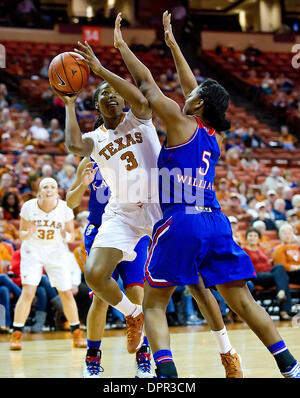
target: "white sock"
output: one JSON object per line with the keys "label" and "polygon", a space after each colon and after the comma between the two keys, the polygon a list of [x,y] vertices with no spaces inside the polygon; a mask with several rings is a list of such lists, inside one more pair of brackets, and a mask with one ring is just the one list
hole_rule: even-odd
{"label": "white sock", "polygon": [[139,306],[131,302],[123,292],[122,294],[123,296],[121,301],[116,305],[113,307],[115,308],[121,312],[124,316],[128,316],[131,315],[134,317],[138,315],[141,311],[141,306]]}
{"label": "white sock", "polygon": [[24,325],[24,323],[21,323],[13,322],[13,326],[18,327],[23,327]]}
{"label": "white sock", "polygon": [[222,354],[231,351],[232,347],[231,343],[230,342],[226,328],[225,326],[222,330],[216,331],[211,330],[211,332],[213,335],[216,341],[219,348],[220,353]]}

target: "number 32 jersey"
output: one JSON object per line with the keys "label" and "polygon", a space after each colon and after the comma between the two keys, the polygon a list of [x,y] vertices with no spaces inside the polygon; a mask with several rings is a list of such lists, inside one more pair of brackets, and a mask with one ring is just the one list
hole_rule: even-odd
{"label": "number 32 jersey", "polygon": [[[35,233],[25,242],[27,242],[34,246],[41,247],[58,247],[63,243],[63,238],[60,231],[65,228],[65,223],[74,219],[73,211],[67,205],[65,201],[58,199],[57,206],[49,213],[43,211],[39,206],[38,199],[31,199],[24,203],[21,209],[20,216],[27,221],[33,222],[37,228]],[[46,251],[44,256],[47,256]]]}
{"label": "number 32 jersey", "polygon": [[110,203],[158,203],[158,176],[157,161],[161,147],[156,130],[151,119],[147,120],[138,119],[130,110],[122,116],[123,118],[115,130],[110,129],[106,129],[103,125],[94,131],[84,134],[84,139],[89,138],[93,140],[93,149],[91,156],[96,162],[106,183],[109,187],[111,192]]}

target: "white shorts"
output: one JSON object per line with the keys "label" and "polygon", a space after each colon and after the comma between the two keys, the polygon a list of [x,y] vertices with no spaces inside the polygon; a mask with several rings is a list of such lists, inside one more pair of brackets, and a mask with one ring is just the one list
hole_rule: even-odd
{"label": "white shorts", "polygon": [[117,204],[109,202],[102,217],[102,223],[95,238],[92,248],[103,247],[109,247],[118,249],[123,252],[123,261],[133,261],[137,255],[134,249],[138,242],[143,236],[147,235],[151,237],[153,228],[156,222],[163,218],[159,204],[147,203],[142,204],[141,207],[136,204],[117,205]]}
{"label": "white shorts", "polygon": [[63,244],[57,247],[37,247],[32,245],[25,241],[21,244],[21,260],[20,267],[22,284],[37,286],[39,285],[44,269],[48,275],[51,285],[61,291],[69,290],[72,288],[71,273],[69,262],[68,252]]}

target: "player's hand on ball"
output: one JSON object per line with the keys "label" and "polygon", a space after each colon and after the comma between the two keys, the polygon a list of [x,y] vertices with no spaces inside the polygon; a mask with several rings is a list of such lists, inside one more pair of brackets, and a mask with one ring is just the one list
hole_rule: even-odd
{"label": "player's hand on ball", "polygon": [[79,50],[75,48],[74,51],[79,54],[84,58],[84,60],[89,66],[93,72],[97,75],[99,75],[102,67],[101,63],[94,53],[87,41],[86,40],[84,45],[79,40],[78,42],[79,47],[80,45],[81,50]]}
{"label": "player's hand on ball", "polygon": [[115,48],[119,48],[123,45],[126,44],[123,38],[120,25],[121,25],[121,22],[122,18],[121,13],[118,13],[117,17],[116,17],[114,33],[114,46]]}
{"label": "player's hand on ball", "polygon": [[71,104],[75,104],[76,100],[78,96],[78,94],[72,95],[72,96],[64,94],[59,91],[50,83],[51,88],[55,94],[57,96],[67,105]]}
{"label": "player's hand on ball", "polygon": [[166,10],[163,14],[163,22],[165,38],[165,42],[169,48],[176,45],[176,41],[174,36],[173,34],[171,22],[171,14],[167,11]]}
{"label": "player's hand on ball", "polygon": [[95,175],[98,169],[98,167],[94,168],[93,167],[95,163],[96,162],[89,162],[86,166],[82,174],[82,184],[87,187],[93,182]]}

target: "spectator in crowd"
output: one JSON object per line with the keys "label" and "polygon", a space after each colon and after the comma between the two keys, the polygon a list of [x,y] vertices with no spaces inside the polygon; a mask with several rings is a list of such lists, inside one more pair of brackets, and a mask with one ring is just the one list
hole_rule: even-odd
{"label": "spectator in crowd", "polygon": [[46,143],[49,142],[50,137],[49,133],[45,127],[44,128],[43,122],[41,118],[38,117],[34,119],[33,123],[34,124],[30,127],[28,136],[26,137],[25,146],[33,145],[35,147],[45,147]]}
{"label": "spectator in crowd", "polygon": [[261,84],[260,86],[263,93],[268,95],[271,94],[276,91],[276,85],[275,81],[271,76],[269,72],[266,72],[261,82]]}
{"label": "spectator in crowd", "polygon": [[19,232],[17,228],[10,222],[4,219],[4,211],[2,207],[0,207],[0,241],[3,240],[9,240],[10,242],[14,242],[18,244],[20,243],[19,238]]}
{"label": "spectator in crowd", "polygon": [[277,197],[276,192],[277,191],[270,189],[272,190],[268,190],[266,194],[266,198],[264,202],[265,202],[267,208],[271,213],[271,211],[274,207],[274,204]]}
{"label": "spectator in crowd", "polygon": [[0,153],[0,180],[3,174],[7,174],[12,170],[12,166],[9,164],[8,160],[5,155]]}
{"label": "spectator in crowd", "polygon": [[38,15],[38,11],[32,0],[22,0],[17,6],[16,10],[16,14],[18,19],[18,23],[22,26],[30,27],[34,26],[35,19],[36,19]]}
{"label": "spectator in crowd", "polygon": [[194,68],[193,71],[193,73],[195,77],[198,84],[199,86],[205,79],[206,78],[201,75],[201,72],[199,68]]}
{"label": "spectator in crowd", "polygon": [[19,219],[20,205],[19,200],[17,195],[12,192],[7,192],[4,196],[2,200],[1,205],[3,209],[4,217],[4,219],[9,220],[15,219]]}
{"label": "spectator in crowd", "polygon": [[43,64],[39,72],[39,76],[43,78],[47,79],[49,78],[48,73],[50,61],[49,58],[46,58],[43,60]]}
{"label": "spectator in crowd", "polygon": [[227,150],[226,155],[225,154],[226,163],[234,167],[239,165],[240,164],[240,160],[241,150],[237,146],[233,146]]}
{"label": "spectator in crowd", "polygon": [[285,149],[289,149],[293,150],[296,149],[295,146],[297,142],[297,140],[295,136],[289,133],[289,130],[287,126],[283,125],[280,129],[280,134],[279,141],[283,148]]}
{"label": "spectator in crowd", "polygon": [[257,76],[257,73],[255,69],[249,69],[247,79],[246,77],[246,82],[254,88],[251,91],[254,93],[258,90],[261,84],[262,79]]}
{"label": "spectator in crowd", "polygon": [[246,149],[241,158],[241,160],[240,164],[243,170],[252,170],[256,172],[258,171],[259,167],[259,162],[254,158],[252,150],[248,148],[249,149]]}
{"label": "spectator in crowd", "polygon": [[180,43],[182,39],[183,30],[187,16],[188,16],[187,10],[183,2],[184,1],[176,0],[175,4],[171,10],[172,20],[172,26],[174,34],[175,37],[177,42]]}
{"label": "spectator in crowd", "polygon": [[33,192],[37,192],[38,188],[37,182],[40,178],[42,175],[42,169],[45,164],[45,155],[43,156],[38,156],[36,161],[35,168],[35,169],[30,172],[28,176],[28,185]]}
{"label": "spectator in crowd", "polygon": [[229,216],[228,218],[230,222],[232,230],[233,236],[234,241],[240,246],[244,246],[245,242],[244,234],[240,231],[238,229],[238,220],[237,218],[233,216]]}
{"label": "spectator in crowd", "polygon": [[268,217],[266,205],[264,202],[258,202],[256,205],[256,209],[258,213],[258,216],[251,221],[251,225],[253,225],[254,222],[259,220],[264,221],[264,223],[266,224],[266,228],[269,232],[269,230],[273,230],[277,231],[277,228],[275,223],[272,219]]}
{"label": "spectator in crowd", "polygon": [[283,171],[283,178],[286,182],[287,183],[283,187],[282,195],[287,184],[287,186],[290,188],[294,188],[298,186],[298,184],[294,179],[291,170],[286,169],[286,170]]}
{"label": "spectator in crowd", "polygon": [[75,230],[75,241],[83,241],[84,239],[84,233],[86,228],[88,224],[88,220],[87,218],[89,214],[89,212],[87,211],[82,211],[78,213],[76,217],[76,221],[78,222],[78,226]]}
{"label": "spectator in crowd", "polygon": [[12,102],[11,96],[8,93],[7,87],[4,83],[0,83],[0,110],[11,106]]}
{"label": "spectator in crowd", "polygon": [[278,89],[285,93],[289,93],[295,88],[295,84],[288,78],[286,77],[284,73],[280,73],[280,74],[275,80],[277,90]]}
{"label": "spectator in crowd", "polygon": [[237,192],[231,192],[229,201],[227,205],[223,207],[223,211],[224,213],[227,217],[232,216],[236,217],[239,221],[243,221],[250,222],[251,220],[251,215],[245,210],[241,208],[240,200],[239,195]]}
{"label": "spectator in crowd", "polygon": [[285,222],[286,221],[285,206],[285,202],[283,199],[279,198],[274,201],[274,206],[271,212],[277,225],[277,221]]}
{"label": "spectator in crowd", "polygon": [[293,209],[295,209],[298,219],[300,219],[300,194],[295,194],[294,196],[293,194],[292,201]]}
{"label": "spectator in crowd", "polygon": [[240,202],[241,207],[246,210],[247,210],[247,196],[248,186],[246,182],[245,181],[241,181],[237,183],[237,192],[239,196]]}
{"label": "spectator in crowd", "polygon": [[60,128],[59,121],[58,119],[54,118],[52,120],[51,118],[49,129],[48,127],[49,138],[51,142],[58,145],[64,142],[64,131]]}
{"label": "spectator in crowd", "polygon": [[75,178],[76,172],[76,170],[74,166],[70,165],[66,165],[64,169],[65,170],[65,174],[60,176],[58,179],[59,184],[61,189],[65,190],[65,191],[69,189],[71,186]]}
{"label": "spectator in crowd", "polygon": [[227,178],[221,178],[218,183],[217,186],[216,193],[217,199],[221,205],[222,206],[228,203],[230,198],[230,194],[227,180],[225,179]]}
{"label": "spectator in crowd", "polygon": [[281,175],[281,171],[279,167],[275,166],[274,165],[271,169],[271,173],[270,174],[266,179],[263,185],[264,185],[267,190],[274,190],[276,191],[278,185],[281,184],[288,185],[286,181]]}
{"label": "spectator in crowd", "polygon": [[173,83],[168,80],[166,73],[163,73],[159,75],[158,85],[162,91],[166,92],[170,92],[174,91],[172,84]]}
{"label": "spectator in crowd", "polygon": [[0,333],[9,333],[10,329],[12,325],[11,312],[12,306],[11,308],[12,298],[15,302],[21,294],[21,290],[10,278],[7,273],[0,270],[0,304],[4,307],[5,311],[5,325],[0,324]]}
{"label": "spectator in crowd", "polygon": [[259,231],[253,228],[249,228],[246,233],[246,245],[244,249],[249,256],[255,269],[257,277],[253,279],[254,286],[261,286],[265,288],[270,288],[275,286],[277,288],[276,295],[280,310],[280,320],[291,320],[289,313],[291,309],[291,296],[289,286],[289,278],[285,269],[284,266],[278,263],[273,266],[272,265],[268,256],[260,245],[259,242],[261,236]]}
{"label": "spectator in crowd", "polygon": [[293,228],[290,224],[286,223],[280,227],[279,231],[280,245],[276,246],[273,253],[273,261],[274,265],[281,264],[283,265],[289,277],[290,283],[300,285],[300,252],[298,240],[295,236]]}
{"label": "spectator in crowd", "polygon": [[264,148],[268,146],[268,144],[257,134],[256,133],[254,127],[249,127],[246,133],[241,137],[242,141],[246,148]]}
{"label": "spectator in crowd", "polygon": [[17,185],[19,193],[23,194],[26,191],[30,190],[28,179],[29,174],[36,168],[35,162],[32,161],[29,153],[25,151],[21,154],[17,163],[15,166],[15,170],[18,181]]}
{"label": "spectator in crowd", "polygon": [[256,198],[253,196],[251,196],[247,198],[247,203],[246,212],[250,214],[252,218],[256,218],[258,216],[257,207],[256,209],[257,202]]}
{"label": "spectator in crowd", "polygon": [[258,220],[252,224],[252,228],[256,229],[260,234],[259,244],[270,258],[272,257],[272,252],[274,248],[274,244],[271,239],[266,233],[266,225],[264,221]]}

